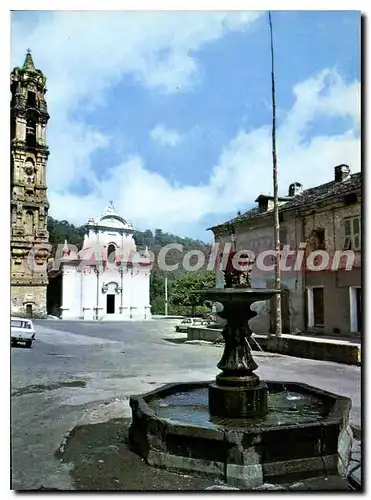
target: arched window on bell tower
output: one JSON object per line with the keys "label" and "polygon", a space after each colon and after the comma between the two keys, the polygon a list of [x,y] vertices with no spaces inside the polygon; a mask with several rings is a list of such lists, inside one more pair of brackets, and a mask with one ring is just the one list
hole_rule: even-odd
{"label": "arched window on bell tower", "polygon": [[36,96],[35,92],[31,91],[28,91],[27,94],[27,107],[31,107],[35,108],[36,106]]}
{"label": "arched window on bell tower", "polygon": [[36,121],[33,117],[29,117],[28,119],[27,117],[26,128],[26,145],[28,146],[35,147],[36,145]]}
{"label": "arched window on bell tower", "polygon": [[115,263],[116,251],[116,247],[114,244],[110,243],[108,246],[107,253],[107,260],[109,264],[113,264]]}

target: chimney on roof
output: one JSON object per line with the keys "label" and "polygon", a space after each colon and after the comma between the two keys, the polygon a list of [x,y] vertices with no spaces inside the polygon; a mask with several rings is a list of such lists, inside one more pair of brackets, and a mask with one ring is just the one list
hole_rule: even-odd
{"label": "chimney on roof", "polygon": [[271,196],[269,196],[261,194],[258,197],[255,201],[258,205],[259,208],[259,212],[266,212],[274,208],[274,198]]}
{"label": "chimney on roof", "polygon": [[290,184],[288,194],[289,197],[292,197],[297,196],[297,195],[302,193],[303,191],[303,185],[297,182],[293,182],[295,183]]}
{"label": "chimney on roof", "polygon": [[335,174],[335,182],[342,182],[350,178],[351,173],[350,168],[348,165],[342,164],[337,166],[336,166],[334,170]]}

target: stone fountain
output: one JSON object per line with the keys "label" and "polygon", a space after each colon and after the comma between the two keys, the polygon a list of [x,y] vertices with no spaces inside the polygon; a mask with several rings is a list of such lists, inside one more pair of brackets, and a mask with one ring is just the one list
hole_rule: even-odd
{"label": "stone fountain", "polygon": [[225,340],[224,352],[217,366],[221,371],[214,381],[169,384],[146,394],[131,397],[132,423],[129,432],[130,447],[146,460],[149,465],[171,469],[208,473],[234,486],[249,488],[261,486],[265,482],[288,482],[308,477],[330,474],[344,475],[348,463],[352,440],[352,436],[348,420],[351,403],[349,399],[297,382],[261,381],[255,372],[257,365],[252,356],[248,340],[252,333],[248,321],[258,314],[250,309],[255,302],[268,300],[279,291],[271,289],[251,288],[250,269],[235,270],[232,265],[235,250],[230,256],[225,272],[225,289],[216,288],[201,292],[206,299],[223,304],[223,310],[218,314],[227,321],[222,334]]}

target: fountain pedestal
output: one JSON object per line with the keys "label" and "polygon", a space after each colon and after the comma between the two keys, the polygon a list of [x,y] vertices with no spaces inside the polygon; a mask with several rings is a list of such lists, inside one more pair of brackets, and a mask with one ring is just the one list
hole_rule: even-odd
{"label": "fountain pedestal", "polygon": [[217,313],[227,321],[222,334],[225,340],[225,344],[223,356],[217,366],[223,371],[216,378],[216,383],[209,385],[209,409],[211,417],[230,418],[248,418],[263,417],[268,412],[267,395],[267,387],[254,372],[258,367],[252,356],[248,341],[252,333],[248,323],[257,313],[250,308],[252,304],[258,301],[265,301],[280,291],[268,289],[239,288],[225,288],[223,289],[211,289],[200,293],[213,302],[220,302],[223,306],[223,311]]}

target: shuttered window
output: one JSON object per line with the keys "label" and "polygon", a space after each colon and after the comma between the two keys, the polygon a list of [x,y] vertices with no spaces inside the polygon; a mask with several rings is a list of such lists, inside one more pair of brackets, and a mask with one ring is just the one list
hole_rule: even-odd
{"label": "shuttered window", "polygon": [[361,249],[361,234],[360,221],[360,217],[354,217],[350,218],[344,219],[344,231],[345,235],[344,250],[352,250],[357,251]]}

